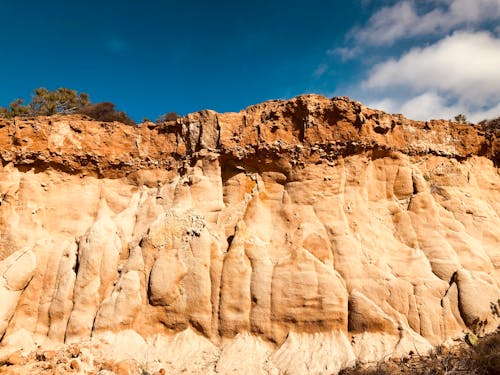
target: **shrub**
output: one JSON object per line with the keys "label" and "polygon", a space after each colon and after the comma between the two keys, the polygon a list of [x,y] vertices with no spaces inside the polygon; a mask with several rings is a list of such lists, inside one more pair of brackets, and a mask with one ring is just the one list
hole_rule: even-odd
{"label": "shrub", "polygon": [[4,107],[0,107],[0,118],[10,118],[11,116],[11,114],[8,108]]}
{"label": "shrub", "polygon": [[465,115],[460,113],[461,114],[457,114],[454,118],[454,119],[456,122],[465,124],[468,123],[467,118]]}
{"label": "shrub", "polygon": [[473,352],[471,356],[471,362],[475,364],[476,372],[486,374],[500,374],[500,331],[497,331],[497,333],[489,335],[484,338],[473,348]]}
{"label": "shrub", "polygon": [[89,105],[77,112],[86,115],[96,120],[107,122],[117,121],[126,124],[131,125],[135,125],[135,123],[125,112],[121,111],[115,109],[115,104],[108,102],[103,102]]}
{"label": "shrub", "polygon": [[20,99],[16,99],[16,100],[10,103],[10,109],[13,116],[19,116],[28,115],[29,113],[29,107],[23,105],[24,100]]}
{"label": "shrub", "polygon": [[21,99],[17,99],[10,103],[9,108],[4,107],[0,107],[0,118],[9,118],[17,116],[25,116],[29,115],[29,110],[28,106],[23,105],[24,101]]}
{"label": "shrub", "polygon": [[159,117],[155,120],[155,123],[159,124],[160,123],[166,122],[173,121],[177,120],[180,116],[175,112],[171,112],[164,114]]}
{"label": "shrub", "polygon": [[92,104],[88,94],[84,93],[79,93],[74,90],[66,88],[58,88],[57,90],[51,91],[43,87],[35,89],[30,104],[24,105],[23,99],[17,99],[11,103],[8,108],[4,107],[0,107],[0,118],[9,118],[17,116],[49,116],[57,114],[68,114],[77,113],[84,114],[94,119],[101,121],[118,121],[125,124],[134,125],[135,123],[125,112],[115,109],[115,105],[110,102],[104,102]]}
{"label": "shrub", "polygon": [[404,374],[411,375],[415,374],[432,375],[472,374],[483,375],[493,375],[500,374],[500,329],[478,340],[475,346],[463,344],[459,346],[450,348],[440,347],[438,346],[427,355],[419,355],[412,354],[399,359],[393,358],[370,365],[360,365],[350,368],[342,369],[339,374],[342,375],[375,375]]}
{"label": "shrub", "polygon": [[489,120],[484,120],[478,123],[486,130],[489,131],[499,131],[500,129],[500,117],[497,118]]}

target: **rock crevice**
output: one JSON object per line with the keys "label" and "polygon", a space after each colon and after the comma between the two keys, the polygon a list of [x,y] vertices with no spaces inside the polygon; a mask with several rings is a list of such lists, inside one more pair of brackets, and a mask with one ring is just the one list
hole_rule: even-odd
{"label": "rock crevice", "polygon": [[[88,347],[95,357],[146,361],[154,372],[161,367],[177,373],[200,352],[198,360],[188,365],[191,372],[224,373],[231,371],[306,373],[333,373],[357,360],[372,361],[417,349],[422,352],[471,330],[480,335],[496,329],[500,321],[500,184],[496,134],[474,126],[441,121],[420,122],[370,109],[348,99],[307,95],[287,101],[269,101],[236,113],[197,112],[170,122],[132,127],[117,123],[101,123],[77,116],[0,120],[0,294],[4,302],[0,308],[0,352],[77,344]],[[244,351],[254,361],[235,360]],[[175,362],[164,353],[179,354]]]}

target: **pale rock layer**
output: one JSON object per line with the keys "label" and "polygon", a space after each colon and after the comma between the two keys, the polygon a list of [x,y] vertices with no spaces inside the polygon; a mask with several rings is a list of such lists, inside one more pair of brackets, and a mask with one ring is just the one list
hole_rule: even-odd
{"label": "pale rock layer", "polygon": [[358,361],[367,362],[418,350],[420,354],[469,330],[480,335],[496,329],[500,321],[500,181],[496,137],[471,126],[443,122],[420,123],[372,110],[343,98],[330,100],[319,96],[306,96],[287,101],[266,102],[241,112],[220,115],[210,111],[192,114],[174,122],[133,128],[118,124],[103,124],[76,117],[41,118],[0,123],[0,269],[0,332],[2,353],[68,347],[75,342],[87,351],[80,357],[82,371],[96,368],[99,361],[133,359],[152,372],[164,368],[168,373],[331,374]]}

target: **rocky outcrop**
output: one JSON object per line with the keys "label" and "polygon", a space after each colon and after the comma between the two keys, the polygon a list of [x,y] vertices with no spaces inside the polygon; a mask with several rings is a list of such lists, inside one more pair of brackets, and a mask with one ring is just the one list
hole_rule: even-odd
{"label": "rocky outcrop", "polygon": [[480,335],[496,329],[500,321],[500,183],[496,134],[474,126],[441,121],[417,122],[371,109],[348,99],[306,95],[287,101],[269,101],[236,113],[197,112],[171,122],[132,127],[117,123],[100,123],[77,115],[0,121],[0,276],[0,295],[0,332],[3,357],[8,358],[15,351],[52,350],[67,351],[77,345],[80,371],[103,368],[106,361],[134,361],[149,371],[216,373],[335,373],[342,367],[417,350],[421,353],[470,331]]}

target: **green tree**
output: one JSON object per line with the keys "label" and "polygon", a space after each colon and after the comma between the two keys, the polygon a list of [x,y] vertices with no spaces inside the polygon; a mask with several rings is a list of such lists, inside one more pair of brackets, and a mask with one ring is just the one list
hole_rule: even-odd
{"label": "green tree", "polygon": [[4,107],[0,107],[0,118],[10,118],[11,116],[10,110],[8,108]]}
{"label": "green tree", "polygon": [[11,117],[20,116],[24,116],[29,115],[29,107],[24,105],[24,100],[22,99],[17,99],[12,102],[11,102],[9,106],[10,108]]}
{"label": "green tree", "polygon": [[89,96],[85,93],[77,93],[77,91],[66,88],[60,88],[54,91],[50,91],[43,87],[35,90],[35,93],[29,106],[30,110],[30,115],[34,116],[41,115],[51,116],[58,113],[65,114],[75,113],[82,109],[90,104]]}
{"label": "green tree", "polygon": [[17,99],[10,104],[9,108],[4,107],[0,107],[0,117],[7,118],[18,116],[49,116],[57,114],[67,114],[78,113],[83,114],[100,121],[117,121],[131,125],[136,124],[125,112],[117,110],[112,102],[105,102],[92,104],[88,94],[84,93],[79,93],[74,90],[66,88],[59,88],[53,91],[42,87],[35,90],[30,103],[25,105],[23,99]]}
{"label": "green tree", "polygon": [[466,116],[464,114],[460,113],[461,114],[456,115],[454,118],[455,121],[461,123],[465,124],[468,123]]}

